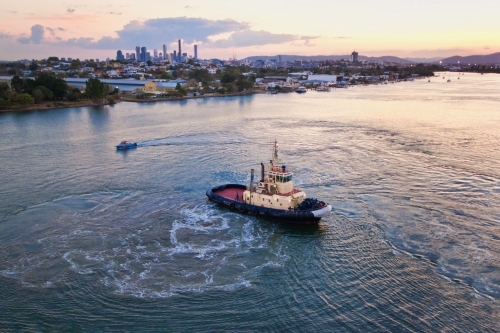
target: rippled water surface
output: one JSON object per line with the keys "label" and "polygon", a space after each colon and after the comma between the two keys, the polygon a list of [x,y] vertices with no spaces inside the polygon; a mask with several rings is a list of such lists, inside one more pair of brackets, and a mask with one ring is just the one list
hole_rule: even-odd
{"label": "rippled water surface", "polygon": [[[380,86],[348,88],[325,93],[262,95],[143,104],[121,103],[112,107],[80,108],[0,115],[0,172],[0,331],[68,331],[101,332],[172,331],[178,332],[209,331],[446,331],[500,331],[500,76],[466,74],[448,84],[441,78]],[[293,227],[238,214],[206,202],[205,189],[224,183],[248,183],[249,170],[270,159],[270,141],[279,140],[281,160],[294,172],[295,183],[310,195],[332,203],[333,212],[314,227]],[[139,142],[137,149],[118,153],[114,146],[123,139]]]}

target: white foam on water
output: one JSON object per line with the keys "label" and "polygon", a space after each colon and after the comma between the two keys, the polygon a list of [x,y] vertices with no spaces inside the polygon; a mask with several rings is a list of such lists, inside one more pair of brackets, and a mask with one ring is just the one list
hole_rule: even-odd
{"label": "white foam on water", "polygon": [[[20,280],[23,285],[42,288],[55,285],[70,271],[83,275],[91,275],[101,271],[104,275],[99,281],[118,293],[147,298],[167,297],[186,292],[203,292],[212,290],[227,291],[249,287],[254,279],[264,267],[282,268],[285,261],[289,259],[283,248],[269,242],[273,233],[272,228],[263,228],[263,224],[253,217],[228,212],[210,204],[183,207],[177,211],[169,204],[169,214],[174,217],[172,222],[158,219],[162,214],[148,214],[150,207],[159,207],[162,199],[152,199],[130,191],[126,193],[101,193],[60,199],[53,208],[49,202],[44,207],[44,215],[28,210],[28,214],[36,214],[39,220],[28,233],[32,238],[23,239],[20,249],[29,248],[25,251],[12,252],[11,257],[7,257],[0,273],[4,276]],[[43,271],[45,275],[32,274],[38,270]],[[30,248],[30,244],[36,244],[36,248]]]}

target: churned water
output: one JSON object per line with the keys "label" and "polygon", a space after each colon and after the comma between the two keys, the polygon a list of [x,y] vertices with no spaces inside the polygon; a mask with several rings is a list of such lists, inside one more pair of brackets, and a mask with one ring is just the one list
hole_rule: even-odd
{"label": "churned water", "polygon": [[[81,331],[86,332],[301,331],[389,331],[500,332],[500,75],[466,74],[447,83],[442,77],[388,85],[343,89],[325,93],[262,95],[141,104],[121,103],[112,107],[78,108],[0,115],[0,332]],[[248,183],[250,170],[269,160],[273,139],[279,140],[281,160],[294,172],[294,181],[310,195],[332,203],[333,211],[316,226],[294,227],[238,214],[206,202],[205,189],[224,183]],[[138,142],[138,149],[118,152],[114,146],[124,139]]]}

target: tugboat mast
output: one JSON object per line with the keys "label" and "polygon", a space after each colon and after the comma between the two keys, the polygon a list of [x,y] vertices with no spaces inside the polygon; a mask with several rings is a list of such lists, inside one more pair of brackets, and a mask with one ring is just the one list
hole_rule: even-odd
{"label": "tugboat mast", "polygon": [[274,144],[273,149],[272,164],[275,165],[279,165],[278,154],[278,146],[276,138]]}

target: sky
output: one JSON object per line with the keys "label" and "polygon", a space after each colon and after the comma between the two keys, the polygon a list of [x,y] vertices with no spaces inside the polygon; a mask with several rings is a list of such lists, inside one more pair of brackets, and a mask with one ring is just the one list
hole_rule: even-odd
{"label": "sky", "polygon": [[91,0],[81,1],[24,0],[20,1],[2,1],[0,13],[0,60],[41,59],[51,56],[86,59],[95,58],[115,58],[117,49],[133,54],[136,46],[145,46],[152,53],[154,48],[161,52],[164,43],[169,53],[176,49],[178,39],[183,39],[183,52],[193,55],[193,45],[198,44],[198,58],[240,59],[254,55],[275,55],[279,54],[308,55],[346,55],[355,50],[361,55],[370,56],[390,55],[408,58],[428,58],[491,53],[500,52],[500,1],[490,0],[465,1],[461,0],[341,0],[288,1],[276,0],[189,0],[177,1],[165,0],[131,1]]}

